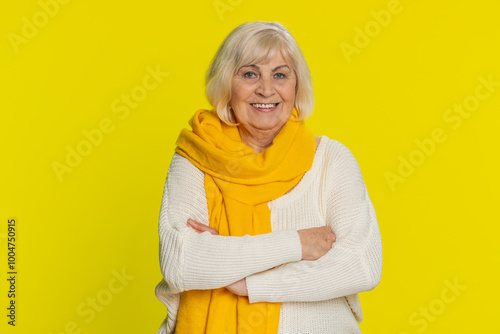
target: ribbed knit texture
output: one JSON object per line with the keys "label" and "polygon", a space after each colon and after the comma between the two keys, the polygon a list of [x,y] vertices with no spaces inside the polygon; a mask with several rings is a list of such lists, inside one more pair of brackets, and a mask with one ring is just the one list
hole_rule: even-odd
{"label": "ribbed knit texture", "polygon": [[[155,291],[157,298],[168,308],[168,314],[156,334],[169,334],[174,333],[181,292],[192,289],[213,289],[223,287],[246,277],[250,302],[282,302],[278,334],[360,333],[359,324],[363,317],[358,292],[371,290],[380,282],[382,269],[382,251],[381,238],[374,208],[369,197],[358,163],[350,151],[339,142],[322,135],[312,167],[290,192],[268,203],[271,213],[272,233],[252,236],[248,235],[240,237],[212,235],[208,232],[199,234],[186,225],[188,217],[208,226],[207,202],[204,187],[204,173],[185,158],[175,152],[168,170],[161,207],[159,227],[159,246],[160,265],[163,276]],[[331,250],[317,261],[302,260],[302,248],[297,230],[326,225],[331,226],[336,238]]]}

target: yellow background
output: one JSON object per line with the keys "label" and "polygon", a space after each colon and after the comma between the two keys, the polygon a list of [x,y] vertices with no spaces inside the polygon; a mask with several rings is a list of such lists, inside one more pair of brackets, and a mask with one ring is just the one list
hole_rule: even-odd
{"label": "yellow background", "polygon": [[[498,222],[498,137],[500,102],[500,86],[480,87],[480,77],[500,83],[500,27],[498,23],[499,3],[493,0],[461,1],[400,0],[395,1],[262,1],[258,0],[101,2],[74,0],[44,9],[51,1],[2,1],[0,5],[1,115],[1,246],[2,278],[7,276],[6,234],[8,218],[17,219],[17,327],[7,326],[7,278],[0,284],[3,333],[155,333],[167,312],[154,295],[154,287],[160,279],[157,227],[164,182],[177,136],[195,110],[209,107],[204,95],[204,74],[222,39],[238,24],[253,20],[278,21],[287,27],[297,39],[312,71],[316,102],[315,112],[308,123],[316,135],[326,135],[345,144],[357,158],[377,213],[383,241],[383,275],[378,288],[360,295],[365,318],[361,325],[362,333],[493,333],[498,326]],[[85,131],[96,130],[107,118],[113,128],[69,171],[58,178],[53,168],[54,162],[65,164],[68,147],[85,149]],[[123,94],[139,93],[149,68],[168,72],[135,108],[116,110]],[[473,103],[477,88],[485,97],[466,118],[447,112],[454,104]],[[424,156],[415,141],[427,141],[438,128],[447,137]],[[398,175],[398,166],[411,156],[419,165],[391,186],[386,175]],[[385,26],[377,22],[373,13],[391,9],[395,12]],[[341,48],[348,44],[358,50],[346,57]],[[113,277],[123,269],[128,277],[124,284]],[[455,281],[463,288],[454,294],[446,285]],[[30,31],[25,25],[35,20],[40,27]],[[369,28],[369,42],[358,35]],[[455,116],[453,123],[444,116]]]}

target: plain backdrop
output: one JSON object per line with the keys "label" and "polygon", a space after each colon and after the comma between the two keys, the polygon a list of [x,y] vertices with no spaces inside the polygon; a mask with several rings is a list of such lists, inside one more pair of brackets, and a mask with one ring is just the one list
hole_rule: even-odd
{"label": "plain backdrop", "polygon": [[316,102],[315,112],[307,122],[317,136],[325,135],[346,145],[357,159],[377,214],[383,242],[383,271],[381,283],[372,291],[359,293],[365,318],[361,324],[362,333],[477,333],[498,331],[498,233],[498,129],[500,124],[499,5],[497,1],[362,0],[353,2],[244,0],[104,2],[92,0],[80,1],[32,0],[0,3],[0,101],[1,193],[0,212],[1,266],[7,278],[7,220],[16,219],[16,327],[7,325],[9,282],[3,278],[0,287],[2,316],[1,333],[106,333],[155,333],[168,311],[154,296],[154,288],[161,278],[158,256],[158,220],[164,184],[177,136],[197,109],[210,107],[204,95],[204,73],[221,42],[232,29],[243,22],[255,20],[278,21],[288,28],[301,46],[312,73]]}

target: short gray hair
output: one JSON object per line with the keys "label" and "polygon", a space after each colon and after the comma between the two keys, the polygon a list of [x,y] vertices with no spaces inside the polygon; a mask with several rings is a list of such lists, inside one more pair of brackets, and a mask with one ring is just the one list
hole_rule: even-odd
{"label": "short gray hair", "polygon": [[291,33],[282,25],[276,22],[254,21],[244,23],[232,30],[222,43],[212,61],[206,75],[206,95],[208,100],[221,120],[229,125],[235,125],[236,120],[228,105],[231,98],[231,86],[232,78],[241,66],[258,63],[265,60],[269,61],[278,50],[287,62],[291,64],[297,78],[296,83],[295,107],[299,115],[298,120],[305,120],[312,114],[314,107],[314,97],[311,76],[309,68],[300,48]]}

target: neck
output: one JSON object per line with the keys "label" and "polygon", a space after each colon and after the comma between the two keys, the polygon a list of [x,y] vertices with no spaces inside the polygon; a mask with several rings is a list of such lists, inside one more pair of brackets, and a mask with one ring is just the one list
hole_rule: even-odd
{"label": "neck", "polygon": [[274,137],[278,134],[281,129],[280,127],[278,130],[274,129],[259,131],[249,131],[241,127],[238,127],[241,139],[243,143],[252,148],[253,148],[256,153],[259,153],[263,151],[267,148],[272,145]]}

